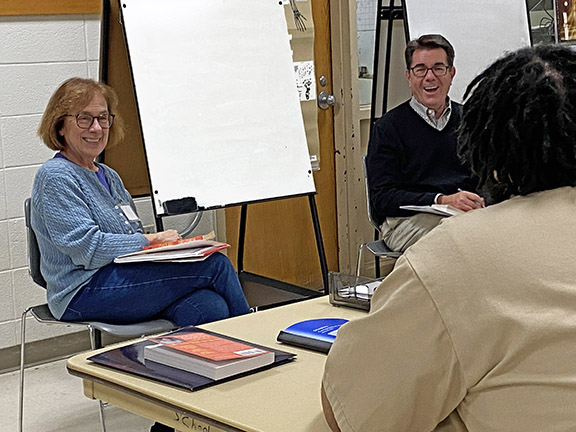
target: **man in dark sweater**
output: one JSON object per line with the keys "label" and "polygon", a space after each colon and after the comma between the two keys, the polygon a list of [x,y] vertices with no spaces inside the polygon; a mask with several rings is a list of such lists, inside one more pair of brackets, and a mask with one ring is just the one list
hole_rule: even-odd
{"label": "man in dark sweater", "polygon": [[425,35],[408,43],[405,51],[406,65],[406,75],[413,97],[387,113],[374,125],[368,148],[367,167],[370,201],[376,221],[380,224],[384,240],[391,249],[402,252],[435,227],[443,217],[425,213],[416,213],[398,208],[404,205],[420,205],[447,204],[466,212],[484,205],[484,199],[472,191],[474,186],[468,169],[459,160],[456,153],[457,131],[460,120],[460,105],[450,100],[448,93],[455,73],[453,46],[441,35]]}

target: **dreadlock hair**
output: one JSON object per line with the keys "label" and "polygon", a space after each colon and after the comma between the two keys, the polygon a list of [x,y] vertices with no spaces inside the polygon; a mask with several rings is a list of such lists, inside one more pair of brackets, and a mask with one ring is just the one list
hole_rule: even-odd
{"label": "dreadlock hair", "polygon": [[417,39],[412,40],[407,43],[404,54],[407,69],[410,69],[412,65],[412,61],[414,52],[419,49],[428,50],[439,48],[443,49],[446,53],[448,66],[453,66],[455,55],[454,48],[448,40],[441,35],[437,34],[429,34],[421,36]]}
{"label": "dreadlock hair", "polygon": [[463,162],[468,164],[478,179],[478,190],[491,203],[501,202],[513,195],[526,195],[534,192],[576,185],[576,53],[557,44],[520,49],[499,59],[473,80],[465,92],[464,99],[473,92],[464,105],[459,134],[458,153]]}

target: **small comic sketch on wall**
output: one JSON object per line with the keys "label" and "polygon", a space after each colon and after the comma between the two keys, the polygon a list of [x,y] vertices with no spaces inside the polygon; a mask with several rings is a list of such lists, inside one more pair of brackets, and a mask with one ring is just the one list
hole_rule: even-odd
{"label": "small comic sketch on wall", "polygon": [[302,62],[294,62],[294,68],[296,83],[300,101],[316,100],[316,86],[314,68],[314,61],[304,61]]}

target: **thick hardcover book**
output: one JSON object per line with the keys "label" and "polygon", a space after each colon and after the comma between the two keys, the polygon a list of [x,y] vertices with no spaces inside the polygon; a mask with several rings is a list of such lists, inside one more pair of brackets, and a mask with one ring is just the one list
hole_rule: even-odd
{"label": "thick hardcover book", "polygon": [[[144,340],[132,344],[106,351],[87,358],[95,363],[140,376],[193,391],[200,390],[207,387],[232,380],[292,361],[296,356],[295,354],[251,343],[251,345],[274,353],[274,363],[220,380],[216,380],[186,371],[159,364],[154,362],[145,362],[144,355],[144,348],[156,344],[149,340]],[[212,332],[205,331],[237,342],[245,343],[245,341]],[[169,334],[176,335],[181,331],[188,331],[191,327],[185,327]]]}
{"label": "thick hardcover book", "polygon": [[151,361],[175,368],[181,369],[217,380],[223,379],[244,372],[271,364],[274,360],[274,354],[270,351],[209,333],[193,326],[188,332],[149,338],[158,345],[146,346],[144,350],[144,356],[146,364]]}
{"label": "thick hardcover book", "polygon": [[328,353],[336,337],[338,329],[349,320],[344,319],[325,318],[323,319],[315,319],[303,321],[294,324],[281,331],[276,340],[291,345],[306,348],[325,353]]}

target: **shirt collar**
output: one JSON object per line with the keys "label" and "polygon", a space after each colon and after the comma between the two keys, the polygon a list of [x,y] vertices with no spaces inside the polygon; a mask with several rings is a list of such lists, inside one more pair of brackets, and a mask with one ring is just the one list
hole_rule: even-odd
{"label": "shirt collar", "polygon": [[448,123],[451,115],[451,100],[447,95],[447,106],[441,116],[437,120],[435,117],[435,111],[425,106],[418,101],[412,96],[410,101],[410,105],[415,112],[420,116],[431,126],[436,129],[440,131],[444,129]]}

